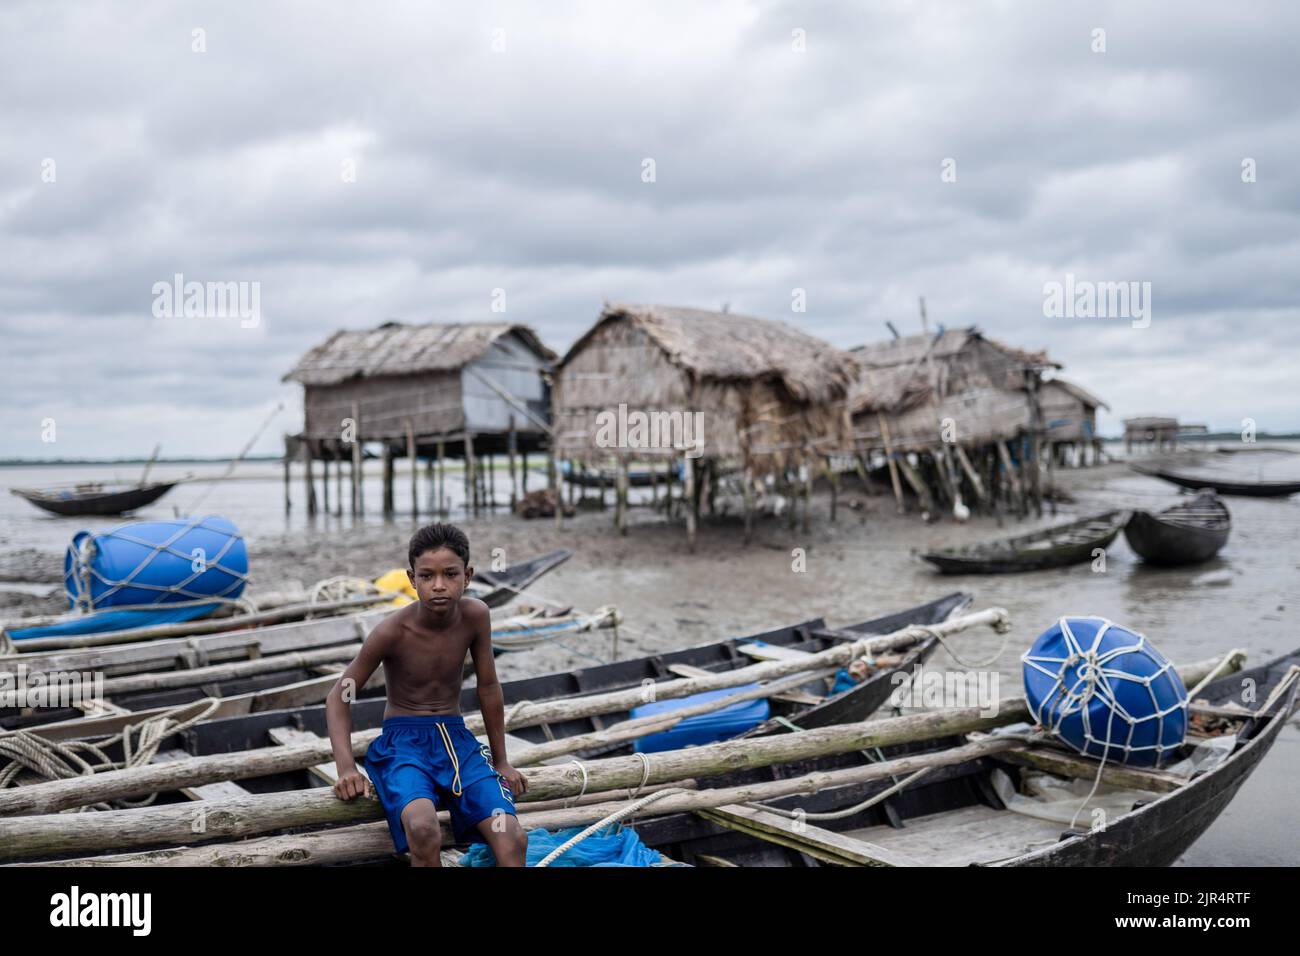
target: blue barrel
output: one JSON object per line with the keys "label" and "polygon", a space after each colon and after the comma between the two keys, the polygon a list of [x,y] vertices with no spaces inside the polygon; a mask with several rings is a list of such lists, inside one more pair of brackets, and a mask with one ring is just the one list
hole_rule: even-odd
{"label": "blue barrel", "polygon": [[1037,722],[1082,753],[1111,762],[1140,766],[1157,766],[1184,742],[1187,726],[1187,692],[1170,662],[1143,635],[1099,617],[1063,617],[1037,639],[1022,659],[1024,685],[1029,708]]}
{"label": "blue barrel", "polygon": [[241,594],[247,582],[248,558],[246,545],[234,523],[216,515],[163,521],[129,523],[98,534],[83,530],[75,535],[65,557],[65,584],[70,607],[87,611],[145,605],[154,606],[216,598],[233,600]]}

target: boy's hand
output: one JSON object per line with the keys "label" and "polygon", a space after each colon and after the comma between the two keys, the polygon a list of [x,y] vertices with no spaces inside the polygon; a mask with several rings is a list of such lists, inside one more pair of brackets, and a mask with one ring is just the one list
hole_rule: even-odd
{"label": "boy's hand", "polygon": [[495,769],[505,780],[513,795],[517,797],[527,793],[527,781],[520,772],[504,760],[495,765]]}
{"label": "boy's hand", "polygon": [[368,796],[370,792],[370,782],[359,771],[354,769],[341,775],[333,786],[333,791],[339,799],[349,801],[359,796]]}

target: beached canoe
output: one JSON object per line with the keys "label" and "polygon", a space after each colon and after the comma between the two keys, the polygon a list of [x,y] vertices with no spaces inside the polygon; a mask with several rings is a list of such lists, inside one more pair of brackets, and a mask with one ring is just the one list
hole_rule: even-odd
{"label": "beached canoe", "polygon": [[83,488],[55,489],[44,490],[38,489],[11,488],[11,493],[24,499],[46,512],[61,516],[107,516],[122,515],[153,503],[173,488],[177,482],[165,483],[154,483],[124,488],[116,488],[94,485]]}
{"label": "beached canoe", "polygon": [[1128,512],[1111,511],[1045,530],[975,545],[925,553],[920,556],[946,574],[974,574],[1011,573],[1056,568],[1093,560],[1097,549],[1105,549],[1111,544],[1127,520]]}
{"label": "beached canoe", "polygon": [[1182,503],[1154,514],[1140,510],[1133,513],[1124,529],[1126,539],[1133,550],[1148,562],[1161,565],[1181,565],[1201,562],[1213,557],[1225,545],[1232,527],[1229,510],[1213,492],[1204,491],[1189,502]]}
{"label": "beached canoe", "polygon": [[1132,469],[1141,474],[1158,478],[1181,487],[1193,490],[1210,489],[1221,495],[1255,497],[1285,497],[1300,492],[1300,481],[1244,481],[1227,479],[1218,476],[1192,475],[1160,468],[1149,468],[1133,465]]}

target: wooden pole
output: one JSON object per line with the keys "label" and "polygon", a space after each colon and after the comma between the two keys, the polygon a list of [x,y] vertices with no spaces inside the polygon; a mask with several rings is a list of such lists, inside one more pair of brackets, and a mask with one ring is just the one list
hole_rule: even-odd
{"label": "wooden pole", "polygon": [[809,454],[805,454],[801,468],[804,478],[802,520],[802,533],[807,534],[809,530],[810,512],[810,505],[813,487],[813,457]]}
{"label": "wooden pole", "polygon": [[886,455],[893,489],[897,504],[897,510],[899,514],[904,513],[906,509],[899,477],[899,472],[895,460],[888,424],[883,413],[878,412],[877,416]]}
{"label": "wooden pole", "polygon": [[996,444],[1000,461],[1007,475],[1009,487],[1016,503],[1019,516],[1023,518],[1027,512],[1023,489],[1016,469],[1011,459],[1005,443],[999,440]]}
{"label": "wooden pole", "polygon": [[440,439],[436,443],[436,502],[437,514],[443,517],[447,512],[445,500],[445,474],[446,470],[445,453],[445,441]]}
{"label": "wooden pole", "polygon": [[753,524],[754,508],[753,471],[751,467],[746,466],[743,473],[742,482],[744,509],[744,544],[748,545],[751,541]]}
{"label": "wooden pole", "polygon": [[508,466],[510,486],[510,495],[509,499],[511,514],[515,512],[518,498],[517,493],[516,461],[517,447],[517,436],[514,417],[512,413],[509,417],[508,446]]}
{"label": "wooden pole", "polygon": [[473,443],[473,433],[467,429],[464,434],[465,490],[467,511],[477,516],[477,496],[475,478]]}
{"label": "wooden pole", "polygon": [[618,462],[616,495],[615,526],[621,535],[627,535],[628,487],[629,478],[628,473],[628,463],[626,457],[620,456]]}
{"label": "wooden pole", "polygon": [[332,455],[334,459],[335,471],[336,492],[335,497],[335,514],[341,516],[343,512],[343,460],[337,443],[332,443]]}
{"label": "wooden pole", "polygon": [[410,481],[412,508],[412,517],[418,520],[419,512],[419,486],[418,449],[414,433],[413,423],[411,419],[406,420],[407,456],[410,463],[411,474]]}
{"label": "wooden pole", "polygon": [[323,446],[321,459],[322,465],[322,488],[323,510],[326,515],[331,514],[330,499],[330,458],[324,454]]}
{"label": "wooden pole", "polygon": [[684,477],[684,489],[685,503],[687,510],[687,527],[688,549],[693,554],[695,550],[698,515],[698,497],[695,492],[695,475],[694,458],[684,455],[683,459],[685,472]]}
{"label": "wooden pole", "polygon": [[358,403],[354,402],[352,406],[352,415],[354,426],[354,432],[352,444],[352,461],[350,473],[352,484],[352,512],[355,516],[364,513],[363,481],[362,466],[362,446],[361,423]]}
{"label": "wooden pole", "polygon": [[314,483],[312,464],[313,456],[309,441],[304,440],[301,444],[302,455],[304,463],[304,484],[305,488],[307,513],[309,517],[315,517],[317,510],[317,501]]}
{"label": "wooden pole", "polygon": [[291,511],[291,505],[290,482],[291,478],[290,455],[288,448],[288,443],[286,437],[286,449],[283,458],[284,488],[284,506],[285,514],[288,515]]}
{"label": "wooden pole", "polygon": [[[140,810],[119,810],[90,814],[56,814],[23,818],[24,828],[0,852],[0,859],[8,860],[158,845],[182,845],[217,839],[234,840],[274,830],[380,818],[383,812],[375,799],[362,797],[348,802],[326,799],[333,792],[320,789],[234,796],[206,802],[202,809],[189,804],[170,804]],[[904,756],[882,762],[724,788],[698,789],[698,785],[650,804],[638,817],[657,816],[758,801],[889,779],[927,768],[942,768],[1020,748],[1017,740],[995,737],[945,750]],[[596,822],[626,804],[626,796],[605,790],[576,806],[557,806],[551,801],[528,800],[519,804],[521,823],[529,829],[569,827]],[[213,811],[214,819],[197,833],[193,824],[200,812]],[[222,845],[183,852],[191,864]],[[228,852],[248,847],[245,843],[224,844]],[[177,862],[169,851],[167,864]],[[694,781],[670,781],[674,786]]]}
{"label": "wooden pole", "polygon": [[827,455],[823,456],[825,472],[830,489],[831,500],[830,505],[830,519],[833,524],[837,519],[837,504],[839,485],[839,474],[833,470],[831,456]]}
{"label": "wooden pole", "polygon": [[391,443],[385,439],[382,448],[383,480],[382,507],[384,516],[392,516],[395,510],[394,499],[394,480],[395,474],[394,455]]}

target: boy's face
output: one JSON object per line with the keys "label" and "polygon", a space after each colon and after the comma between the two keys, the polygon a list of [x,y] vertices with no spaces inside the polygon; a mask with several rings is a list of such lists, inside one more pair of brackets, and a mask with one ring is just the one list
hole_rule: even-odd
{"label": "boy's face", "polygon": [[459,556],[446,547],[424,552],[417,557],[414,568],[407,571],[408,578],[418,594],[419,600],[427,609],[438,614],[445,613],[454,608],[460,599],[473,572],[472,566],[466,567]]}

